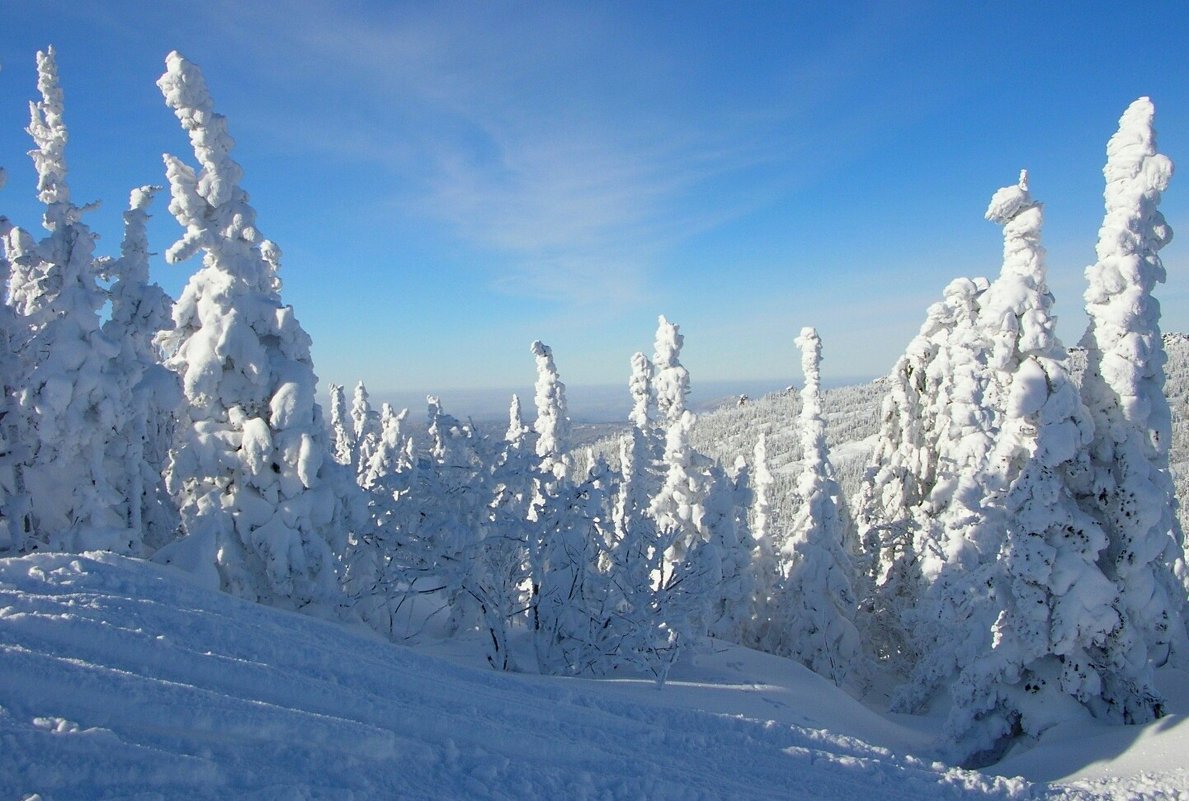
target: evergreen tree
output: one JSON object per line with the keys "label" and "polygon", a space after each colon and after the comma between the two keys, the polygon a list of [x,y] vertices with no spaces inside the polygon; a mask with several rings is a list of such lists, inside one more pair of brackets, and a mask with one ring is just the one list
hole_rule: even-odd
{"label": "evergreen tree", "polygon": [[854,619],[856,607],[851,562],[844,548],[840,491],[832,476],[825,439],[825,425],[820,405],[820,374],[821,342],[814,328],[804,328],[796,341],[802,352],[802,367],[805,378],[800,419],[803,461],[797,488],[802,504],[781,552],[785,566],[775,618],[780,625],[772,631],[774,651],[796,658],[808,667],[841,685],[850,675],[861,675],[862,652]]}
{"label": "evergreen tree", "polygon": [[326,443],[326,432],[315,396],[316,379],[309,354],[310,339],[280,297],[279,250],[260,233],[246,193],[239,185],[243,170],[229,157],[233,143],[224,117],[215,112],[200,69],[174,51],[158,84],[189,137],[200,168],[197,172],[174,156],[165,157],[172,198],[170,210],[186,232],[166,253],[167,260],[176,264],[202,251],[204,265],[191,278],[174,309],[175,328],[162,336],[168,366],[180,375],[187,404],[181,417],[168,484],[181,509],[185,538],[157,552],[158,559],[189,568],[209,582],[240,597],[289,608],[325,610],[339,601],[335,563],[347,544],[341,504],[345,494]]}
{"label": "evergreen tree", "polygon": [[[20,408],[16,398],[17,386],[21,373],[16,353],[24,350],[23,343],[27,335],[25,321],[7,302],[0,302],[0,554],[21,551],[25,542],[28,507],[27,495],[23,492],[22,461],[20,455]],[[11,266],[7,253],[7,242],[13,227],[6,217],[0,217],[0,241],[4,246],[0,251],[0,286],[7,296]],[[0,167],[0,189],[6,184],[7,173]]]}
{"label": "evergreen tree", "polygon": [[[1173,573],[1175,563],[1184,559],[1183,536],[1173,512],[1175,499],[1168,461],[1171,432],[1170,412],[1164,392],[1166,358],[1159,326],[1160,307],[1152,292],[1167,276],[1158,253],[1171,239],[1172,231],[1157,207],[1173,173],[1173,163],[1156,149],[1153,103],[1146,96],[1129,105],[1107,147],[1105,215],[1099,232],[1096,263],[1087,268],[1086,310],[1091,322],[1082,342],[1088,363],[1082,384],[1082,397],[1094,417],[1095,431],[1088,468],[1078,488],[1082,505],[1105,529],[1109,542],[1102,559],[1105,572],[1119,586],[1125,615],[1133,624],[1147,659],[1163,665],[1173,648],[1185,651],[1184,588]],[[1136,702],[1123,711],[1127,720],[1144,721],[1159,711],[1155,702]]]}
{"label": "evergreen tree", "polygon": [[[95,237],[81,219],[86,210],[73,204],[66,178],[64,104],[52,47],[37,54],[39,101],[30,104],[31,120],[28,130],[36,146],[30,153],[38,174],[38,198],[45,206],[43,224],[49,235],[39,242],[20,228],[9,229],[5,248],[12,267],[8,300],[30,329],[20,345],[16,419],[10,443],[23,445],[15,475],[19,494],[27,493],[27,514],[8,528],[15,551],[42,548],[71,551],[98,549],[133,552],[140,549],[141,532],[130,527],[126,491],[139,469],[108,452],[109,433],[125,430],[132,391],[118,371],[119,346],[102,333],[99,310],[107,297],[97,283],[98,268],[94,255]],[[14,503],[9,514],[20,513],[23,503]]]}
{"label": "evergreen tree", "polygon": [[964,530],[963,551],[953,550],[940,615],[947,623],[930,653],[937,662],[953,658],[959,671],[951,692],[953,705],[947,727],[960,759],[978,761],[997,757],[1013,736],[1035,735],[1070,713],[1060,711],[1070,696],[1097,715],[1110,717],[1150,694],[1146,666],[1137,672],[1119,646],[1131,637],[1117,611],[1117,591],[1096,562],[1107,541],[1102,529],[1077,506],[1069,484],[1070,473],[1078,471],[1077,457],[1091,440],[1093,427],[1067,370],[1067,354],[1056,337],[1040,237],[1043,211],[1029,193],[1025,172],[1016,185],[997,191],[985,216],[1004,227],[1004,257],[1001,275],[986,293],[981,320],[987,344],[987,397],[1001,422],[980,484],[982,513],[978,524]]}
{"label": "evergreen tree", "polygon": [[905,670],[916,661],[914,639],[903,620],[912,614],[924,582],[925,563],[938,536],[938,517],[947,508],[956,473],[953,434],[973,427],[976,432],[985,428],[986,418],[974,402],[980,384],[971,376],[978,361],[976,322],[980,300],[988,285],[985,279],[959,278],[947,285],[941,301],[930,306],[924,323],[889,376],[889,390],[882,403],[881,428],[872,462],[859,490],[856,519],[863,560],[864,613],[859,620],[875,654],[897,669]]}
{"label": "evergreen tree", "polygon": [[332,452],[336,462],[343,465],[352,466],[355,455],[355,433],[353,421],[348,419],[344,389],[342,385],[332,383],[329,388],[330,398],[330,436]]}
{"label": "evergreen tree", "polygon": [[172,327],[172,301],[159,285],[149,282],[149,255],[147,234],[148,206],[159,187],[147,186],[132,190],[129,210],[124,213],[125,233],[120,257],[103,265],[103,277],[114,281],[110,291],[111,308],[109,320],[103,326],[104,333],[121,348],[115,367],[124,384],[132,389],[131,404],[124,428],[108,445],[109,459],[125,465],[129,483],[123,490],[130,529],[142,532],[143,548],[148,554],[175,538],[180,519],[166,489],[163,475],[173,437],[175,414],[183,401],[176,374],[161,365],[161,353],[154,340],[160,332]]}
{"label": "evergreen tree", "polygon": [[686,408],[686,398],[689,393],[689,373],[679,360],[684,338],[679,332],[679,327],[669,322],[664,315],[659,315],[653,362],[652,392],[662,425],[667,429],[679,422]]}
{"label": "evergreen tree", "polygon": [[351,461],[358,481],[362,481],[378,442],[381,433],[378,418],[370,403],[369,394],[363,381],[359,381],[354,390],[351,411],[350,439],[352,444]]}

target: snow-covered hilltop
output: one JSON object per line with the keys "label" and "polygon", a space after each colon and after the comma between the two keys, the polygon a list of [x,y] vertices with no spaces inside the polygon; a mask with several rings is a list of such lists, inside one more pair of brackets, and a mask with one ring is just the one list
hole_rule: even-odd
{"label": "snow-covered hilltop", "polygon": [[[1149,782],[1122,756],[1120,783],[1034,787],[920,761],[906,752],[967,767],[1018,765],[1040,778],[1097,778],[1075,733],[1092,731],[1099,745],[1138,735],[1168,745],[1185,704],[1176,683],[1189,663],[1188,578],[1174,467],[1189,464],[1185,406],[1189,337],[1161,335],[1155,289],[1166,277],[1158,252],[1172,237],[1158,206],[1173,169],[1156,147],[1151,101],[1133,102],[1107,146],[1105,216],[1084,294],[1092,325],[1072,356],[1056,336],[1042,235],[1043,206],[1030,192],[1027,172],[993,194],[985,217],[1004,234],[1000,275],[952,280],[887,378],[866,386],[823,391],[819,366],[828,346],[810,326],[797,337],[805,386],[698,418],[687,405],[692,378],[680,359],[687,334],[661,314],[650,358],[640,351],[625,362],[630,400],[622,435],[593,449],[575,449],[564,379],[567,356],[536,340],[528,350],[536,369],[533,423],[512,396],[505,430],[485,431],[428,396],[424,424],[386,404],[375,411],[366,388],[330,387],[329,421],[318,404],[310,338],[282,298],[279,247],[261,234],[227,127],[197,66],[173,52],[157,85],[188,138],[197,167],[165,155],[171,214],[183,231],[165,253],[170,264],[202,257],[176,304],[148,279],[147,209],[157,187],[133,189],[119,257],[102,257],[67,187],[65,104],[52,49],[38,55],[38,92],[29,127],[47,236],[39,240],[2,218],[0,464],[0,681],[1,788],[62,798],[150,791],[214,797],[214,787],[268,797],[346,792],[421,797],[784,797],[790,775],[806,775],[805,795],[829,798],[869,791],[888,797],[1171,796],[1185,789],[1184,772],[1157,758]],[[522,676],[476,675],[393,647],[403,642]],[[640,687],[689,683],[641,700]],[[818,711],[784,710],[784,694]]]}

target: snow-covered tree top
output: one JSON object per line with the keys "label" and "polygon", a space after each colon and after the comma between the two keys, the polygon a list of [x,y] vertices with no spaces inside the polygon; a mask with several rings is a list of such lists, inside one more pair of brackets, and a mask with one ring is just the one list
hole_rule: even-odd
{"label": "snow-covered tree top", "polygon": [[200,69],[175,51],[167,57],[165,74],[157,81],[167,105],[172,108],[189,137],[201,170],[197,172],[174,156],[164,156],[171,193],[170,211],[186,229],[186,233],[165,252],[167,261],[178,264],[201,250],[207,251],[204,265],[229,274],[267,294],[276,295],[280,288],[278,276],[280,249],[265,239],[255,226],[255,210],[249,205],[247,194],[239,185],[244,171],[229,156],[235,142],[228,133],[226,118],[215,112]]}
{"label": "snow-covered tree top", "polygon": [[[52,46],[43,52],[39,51],[36,56],[38,71],[38,89],[42,96],[41,101],[29,103],[31,121],[27,130],[36,145],[36,149],[29,152],[38,174],[38,196],[40,201],[48,206],[59,203],[69,203],[70,195],[66,179],[65,147],[68,139],[67,130],[63,118],[64,102],[56,65],[55,50]],[[46,227],[53,230],[54,212],[49,210],[46,217]]]}
{"label": "snow-covered tree top", "polygon": [[678,359],[685,339],[679,332],[679,326],[671,323],[661,314],[658,318],[658,328],[656,332],[654,362],[655,374],[653,383],[658,411],[663,416],[666,426],[670,426],[680,419],[685,408],[685,399],[689,392],[689,373]]}
{"label": "snow-covered tree top", "polygon": [[530,347],[536,361],[537,374],[535,402],[537,410],[537,417],[534,427],[538,437],[535,453],[543,459],[556,459],[564,455],[568,447],[569,423],[564,384],[560,381],[550,347],[535,340]]}
{"label": "snow-covered tree top", "polygon": [[986,220],[999,224],[1005,224],[1023,210],[1030,208],[1034,205],[1028,189],[1028,175],[1027,170],[1021,170],[1017,184],[997,190],[993,196],[985,215]]}
{"label": "snow-covered tree top", "polygon": [[518,394],[512,394],[509,410],[509,425],[505,434],[505,441],[514,446],[519,447],[527,436],[529,429],[523,422],[521,403]]}
{"label": "snow-covered tree top", "polygon": [[197,194],[215,208],[230,202],[243,175],[242,168],[229,157],[235,142],[228,132],[226,117],[214,111],[212,100],[200,69],[174,50],[166,57],[166,72],[157,82],[168,106],[172,108],[188,135],[203,171],[196,188]]}
{"label": "snow-covered tree top", "polygon": [[632,410],[629,416],[629,422],[635,427],[646,432],[650,427],[650,419],[649,408],[652,402],[652,366],[645,355],[638,351],[631,357],[631,364],[632,372],[629,381],[629,389],[633,402]]}
{"label": "snow-covered tree top", "polygon": [[982,300],[984,332],[991,343],[991,365],[1002,370],[1014,371],[1021,359],[1032,353],[1061,360],[1065,355],[1054,333],[1054,319],[1050,312],[1054,301],[1047,287],[1045,252],[1040,240],[1043,221],[1043,207],[1031,197],[1028,187],[1028,172],[1022,169],[1017,185],[1000,189],[993,195],[985,219],[1004,226],[1004,252],[1001,273]]}
{"label": "snow-covered tree top", "polygon": [[[1153,125],[1155,110],[1150,98],[1142,97],[1132,103],[1120,118],[1119,127],[1107,144],[1107,161],[1103,171],[1106,182],[1104,197],[1106,211],[1097,246],[1098,265],[1091,269],[1101,275],[1111,260],[1135,254],[1153,254],[1171,240],[1172,233],[1157,208],[1162,192],[1166,190],[1173,173],[1173,164],[1168,157],[1157,152]],[[1148,292],[1154,283],[1165,280],[1165,272],[1158,259],[1152,259],[1138,279]],[[1087,291],[1087,302],[1100,297],[1103,288],[1093,285]],[[1136,237],[1145,226],[1150,230],[1142,241]]]}
{"label": "snow-covered tree top", "polygon": [[805,385],[801,395],[802,407],[800,413],[802,432],[804,460],[808,463],[824,465],[826,459],[825,446],[825,430],[820,401],[820,378],[821,340],[814,327],[804,327],[795,341],[801,352],[802,360],[802,371],[805,378]]}

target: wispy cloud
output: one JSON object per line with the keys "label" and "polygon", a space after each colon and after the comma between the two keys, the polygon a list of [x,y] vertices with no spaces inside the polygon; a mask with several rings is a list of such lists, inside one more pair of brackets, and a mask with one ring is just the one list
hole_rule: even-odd
{"label": "wispy cloud", "polygon": [[[280,14],[228,4],[213,12],[229,35],[276,67],[270,79],[288,95],[288,106],[260,110],[294,145],[385,168],[393,175],[392,201],[445,225],[474,248],[493,254],[492,286],[501,291],[579,303],[638,300],[669,245],[747,212],[786,188],[797,172],[789,167],[804,159],[803,174],[821,166],[813,150],[829,140],[830,119],[810,123],[817,105],[846,78],[825,72],[815,60],[774,66],[769,91],[753,88],[736,98],[707,63],[682,63],[690,49],[633,37],[630,21],[613,17],[617,10],[584,5],[447,4],[392,10],[307,0]],[[855,31],[856,41],[870,43],[872,24]],[[819,58],[837,60],[836,44]],[[750,172],[745,188],[731,179]],[[279,117],[302,114],[300,122]]]}

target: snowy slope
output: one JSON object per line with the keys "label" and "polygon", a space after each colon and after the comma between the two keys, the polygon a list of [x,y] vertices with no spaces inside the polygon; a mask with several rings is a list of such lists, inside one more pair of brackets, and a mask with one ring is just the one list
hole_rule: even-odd
{"label": "snowy slope", "polygon": [[[165,798],[637,799],[1072,798],[1175,798],[1189,790],[1185,774],[1175,770],[1189,745],[1178,716],[1151,727],[1102,733],[1150,744],[1160,753],[1147,759],[1124,751],[1076,785],[1046,786],[947,769],[902,754],[926,741],[924,735],[874,714],[821,680],[784,660],[726,646],[679,670],[664,691],[633,681],[585,682],[472,669],[328,623],[251,604],[194,586],[170,569],[110,555],[39,554],[0,562],[0,799]],[[1057,754],[1068,768],[1085,769],[1089,758],[1066,742],[1032,751],[1051,770]]]}

